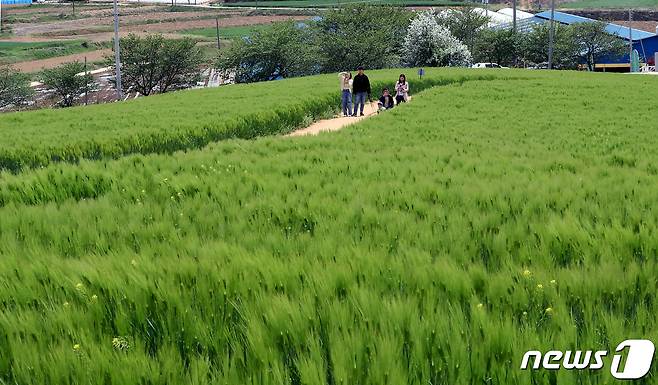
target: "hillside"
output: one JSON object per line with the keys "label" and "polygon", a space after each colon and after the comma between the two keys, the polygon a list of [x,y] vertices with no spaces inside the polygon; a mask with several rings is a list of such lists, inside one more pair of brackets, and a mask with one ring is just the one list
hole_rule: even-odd
{"label": "hillside", "polygon": [[[274,135],[304,124],[303,116],[320,116],[336,101],[338,82],[335,75],[156,96],[126,103],[88,108],[11,114],[0,117],[0,148],[45,168],[18,168],[0,173],[0,383],[40,384],[173,384],[537,384],[605,384],[609,372],[523,371],[517,369],[526,350],[613,349],[616,343],[635,336],[656,340],[658,224],[655,136],[657,78],[625,75],[519,71],[431,70],[420,93],[412,76],[413,102],[339,131],[314,137],[288,138]],[[77,154],[73,164],[53,161],[49,155],[99,142],[99,161]],[[142,144],[122,153],[123,145],[143,133],[157,143],[185,143],[163,151]],[[397,77],[397,71],[370,73],[379,86]],[[204,140],[184,142],[189,132],[200,132]],[[236,122],[245,131],[220,131]]]}

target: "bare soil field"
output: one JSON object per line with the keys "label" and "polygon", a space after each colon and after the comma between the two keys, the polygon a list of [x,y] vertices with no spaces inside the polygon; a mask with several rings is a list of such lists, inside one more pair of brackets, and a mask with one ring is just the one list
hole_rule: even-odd
{"label": "bare soil field", "polygon": [[[96,10],[90,17],[82,17],[70,20],[58,20],[46,22],[24,23],[17,23],[12,26],[13,33],[17,36],[55,36],[78,35],[85,31],[106,27],[111,29],[113,24],[112,9]],[[125,14],[122,9],[120,16],[120,21],[123,28],[134,27],[140,27],[167,22],[190,21],[207,19],[222,18],[229,18],[237,14],[234,12],[229,13],[225,12],[211,11],[173,12],[162,12],[162,6],[159,11],[154,13],[153,7],[146,7],[152,11],[147,12],[133,13]]]}
{"label": "bare soil field", "polygon": [[[3,7],[4,17],[12,33],[0,39],[4,42],[31,43],[67,40],[83,40],[92,43],[110,42],[113,38],[113,10],[111,4],[88,4],[76,6],[75,15],[69,3],[58,6],[19,6]],[[157,33],[169,38],[179,38],[183,36],[180,31],[192,29],[214,27],[216,18],[220,18],[220,27],[250,26],[292,19],[301,20],[309,16],[261,15],[251,16],[248,10],[218,9],[190,7],[184,8],[180,7],[172,8],[167,5],[149,5],[121,4],[120,12],[121,37],[132,33],[143,35]],[[77,60],[82,61],[86,55],[88,62],[97,62],[107,54],[107,49],[50,58],[36,58],[31,61],[24,61],[12,64],[17,69],[24,72],[34,72],[46,68],[52,68],[61,64]]]}
{"label": "bare soil field", "polygon": [[[162,34],[169,38],[180,38],[183,36],[176,32],[188,29],[215,27],[215,19],[209,19],[178,21],[144,24],[130,25],[121,27],[121,36],[125,36],[131,33],[142,35],[154,33]],[[78,39],[88,40],[92,42],[101,42],[113,40],[112,24],[107,24],[102,26],[89,27],[85,29],[79,29],[75,31],[65,31],[61,30],[50,32],[40,35],[46,37],[46,40],[63,39]],[[226,19],[220,19],[221,27],[234,27],[248,25],[268,24],[273,22],[293,19],[298,20],[309,19],[305,16],[237,16]]]}
{"label": "bare soil field", "polygon": [[86,58],[89,63],[101,61],[106,56],[112,54],[112,50],[106,49],[108,50],[100,50],[64,56],[46,59],[23,62],[20,62],[12,65],[12,67],[22,72],[36,72],[41,70],[54,68],[62,64],[76,61],[83,62]]}
{"label": "bare soil field", "polygon": [[[633,22],[632,23],[632,28],[638,29],[644,31],[650,32],[652,33],[656,33],[656,28],[658,25],[658,21],[635,21]],[[625,26],[629,26],[629,22],[626,20],[621,20],[619,21],[614,21],[614,23]]]}

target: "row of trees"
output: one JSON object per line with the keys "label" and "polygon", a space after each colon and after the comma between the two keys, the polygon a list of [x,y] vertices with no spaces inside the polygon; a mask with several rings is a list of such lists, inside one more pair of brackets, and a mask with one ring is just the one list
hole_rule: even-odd
{"label": "row of trees", "polygon": [[[277,24],[273,28],[260,31],[236,43],[221,55],[217,63],[217,68],[233,73],[238,82],[252,82],[284,77],[299,76],[353,69],[360,65],[373,69],[400,66],[457,66],[475,62],[496,62],[502,65],[519,66],[525,63],[538,64],[547,62],[548,42],[548,25],[539,25],[529,31],[516,33],[510,29],[488,29],[489,18],[471,8],[438,12],[428,11],[415,14],[404,9],[391,7],[353,6],[328,11],[318,21],[306,23],[291,22]],[[592,71],[596,62],[606,55],[622,55],[625,51],[624,41],[606,33],[604,24],[597,22],[556,26],[554,57],[555,68],[574,69],[584,63]]]}
{"label": "row of trees", "polygon": [[403,42],[414,13],[402,8],[381,6],[381,7],[354,6],[330,10],[324,13],[318,21],[302,23],[292,21],[274,24],[271,28],[256,32],[249,37],[235,42],[221,55],[217,63],[218,68],[235,74],[236,82],[250,82],[274,79],[280,77],[300,76],[355,68],[361,64],[373,69],[399,66],[403,53]]}
{"label": "row of trees", "polygon": [[[493,62],[510,66],[526,63],[544,63],[547,59],[549,26],[540,24],[528,32],[518,33],[504,29],[494,30],[487,28],[488,18],[472,9],[414,13],[402,8],[390,7],[355,6],[331,10],[314,22],[301,23],[292,21],[274,24],[232,44],[218,59],[216,67],[233,75],[238,82],[251,82],[353,69],[360,65],[373,69],[401,66],[462,66],[474,62]],[[191,87],[200,79],[199,69],[204,57],[192,39],[171,40],[159,35],[142,36],[131,35],[121,40],[123,84],[124,92],[136,92],[146,95]],[[626,47],[622,40],[607,34],[603,23],[581,23],[570,26],[556,25],[554,60],[555,68],[574,69],[585,62],[592,71],[599,58],[608,55],[624,54]],[[85,91],[95,88],[91,75],[80,75],[85,68],[79,63],[71,63],[42,73],[41,80],[60,97],[60,106],[72,106]],[[3,67],[0,71],[0,108],[23,104],[33,96],[27,77]],[[108,56],[107,65],[114,66],[114,59]]]}
{"label": "row of trees", "polygon": [[[159,35],[150,35],[142,38],[134,35],[121,39],[122,55],[122,84],[125,92],[137,92],[146,96],[158,92],[162,93],[174,90],[188,88],[196,84],[200,77],[199,69],[203,59],[202,53],[196,46],[196,42],[190,39],[166,39]],[[93,91],[96,87],[93,76],[86,72],[83,63],[71,62],[53,69],[43,70],[38,79],[51,90],[59,98],[58,104],[63,107],[73,106],[85,92]],[[25,105],[35,95],[29,84],[29,77],[6,66],[0,69],[0,108]],[[109,57],[105,60],[113,68],[114,62],[113,58]]]}
{"label": "row of trees", "polygon": [[[555,69],[576,69],[582,64],[586,65],[589,70],[593,71],[596,63],[605,57],[612,57],[624,55],[628,48],[624,41],[609,34],[605,30],[605,24],[597,22],[579,23],[571,25],[556,25],[553,64]],[[476,60],[486,62],[494,62],[504,65],[513,66],[522,63],[540,64],[547,62],[549,31],[549,25],[540,25],[525,33],[515,33],[510,30],[483,30],[475,46]]]}
{"label": "row of trees", "polygon": [[356,5],[327,11],[317,21],[302,23],[296,22],[278,23],[271,28],[257,32],[245,39],[238,41],[222,54],[217,63],[219,69],[233,73],[237,82],[250,82],[267,80],[283,77],[300,76],[353,69],[360,65],[373,69],[403,66],[458,66],[470,63],[474,57],[474,49],[488,23],[488,18],[472,9],[456,10],[440,13],[424,12],[417,14],[403,8]]}

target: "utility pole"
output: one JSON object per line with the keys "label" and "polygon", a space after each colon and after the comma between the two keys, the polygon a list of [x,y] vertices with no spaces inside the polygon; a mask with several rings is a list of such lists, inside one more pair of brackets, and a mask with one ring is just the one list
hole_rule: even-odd
{"label": "utility pole", "polygon": [[552,69],[553,65],[554,46],[555,24],[555,0],[551,0],[551,14],[550,19],[549,40],[548,63],[548,70]]}
{"label": "utility pole", "polygon": [[217,16],[216,21],[216,27],[217,43],[217,47],[219,51],[220,49],[220,41],[219,24],[219,19]]}
{"label": "utility pole", "polygon": [[117,93],[117,97],[119,101],[123,99],[121,76],[120,46],[119,35],[119,23],[118,4],[118,0],[114,0],[114,35],[115,65],[115,70]]}
{"label": "utility pole", "polygon": [[84,60],[84,69],[85,89],[85,106],[88,105],[88,92],[89,84],[87,80],[87,73],[88,75],[87,66],[87,58],[85,55]]}
{"label": "utility pole", "polygon": [[3,30],[2,27],[3,29],[2,20],[2,0],[0,0],[0,32],[1,34]]}
{"label": "utility pole", "polygon": [[630,72],[633,72],[633,46],[632,25],[632,9],[629,9],[629,64]]}
{"label": "utility pole", "polygon": [[517,0],[513,0],[512,4],[513,8],[513,30],[515,34],[517,31]]}

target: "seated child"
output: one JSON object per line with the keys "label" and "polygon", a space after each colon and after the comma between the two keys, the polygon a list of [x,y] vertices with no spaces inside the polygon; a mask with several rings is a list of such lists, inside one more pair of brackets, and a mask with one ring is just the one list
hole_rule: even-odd
{"label": "seated child", "polygon": [[395,104],[394,98],[390,95],[388,88],[384,88],[382,92],[383,93],[378,102],[379,111],[387,110],[392,108],[396,105]]}

